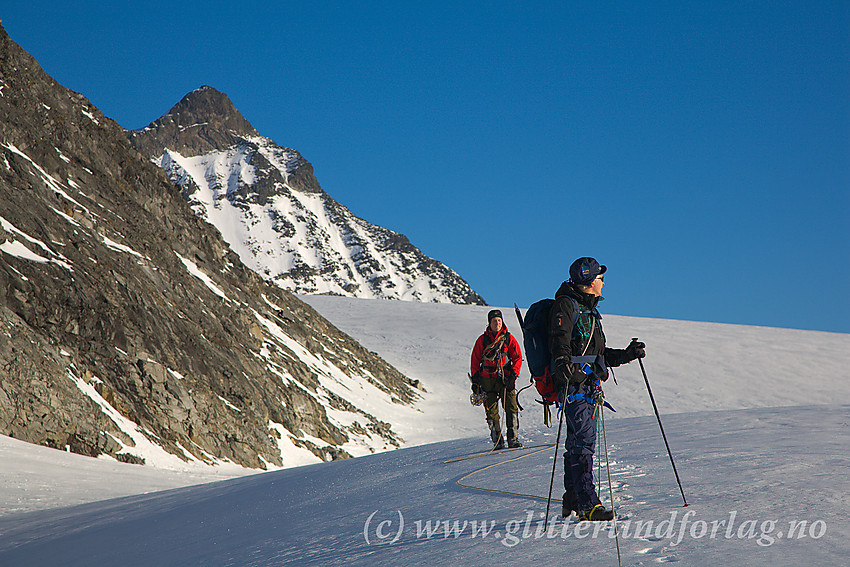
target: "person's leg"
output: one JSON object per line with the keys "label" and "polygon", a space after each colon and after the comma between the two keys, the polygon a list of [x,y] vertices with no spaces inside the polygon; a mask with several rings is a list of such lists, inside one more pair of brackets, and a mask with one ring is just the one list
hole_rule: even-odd
{"label": "person's leg", "polygon": [[[593,457],[597,437],[596,420],[594,416],[595,406],[584,399],[578,399],[566,404],[565,409],[567,432],[565,447],[565,490],[569,492],[568,482],[576,496],[576,510],[584,510],[589,509],[599,503],[593,480]],[[571,395],[581,393],[582,388],[571,385],[568,391]]]}
{"label": "person's leg", "polygon": [[494,391],[486,391],[486,399],[484,403],[485,412],[487,423],[489,427],[491,440],[497,448],[501,448],[505,445],[502,437],[499,410],[499,393]]}
{"label": "person's leg", "polygon": [[523,447],[518,439],[519,419],[519,409],[516,390],[505,391],[505,396],[503,401],[506,417],[506,432],[508,447],[512,448]]}

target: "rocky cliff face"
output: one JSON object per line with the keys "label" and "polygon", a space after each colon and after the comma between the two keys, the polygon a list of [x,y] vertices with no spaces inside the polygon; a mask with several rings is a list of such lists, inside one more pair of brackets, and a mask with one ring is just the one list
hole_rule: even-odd
{"label": "rocky cliff face", "polygon": [[[166,175],[128,142],[125,131],[82,96],[58,85],[0,28],[0,434],[93,456],[104,454],[129,462],[166,458],[214,463],[227,461],[258,468],[355,455],[399,445],[400,440],[382,417],[409,405],[418,395],[404,376],[335,328],[295,297],[249,271],[212,226],[195,214]],[[227,121],[204,130],[206,137],[191,136],[180,148],[207,151],[254,134],[247,122],[232,114]]]}
{"label": "rocky cliff face", "polygon": [[133,144],[167,172],[169,178],[183,188],[183,194],[198,214],[220,229],[222,235],[246,265],[284,288],[300,293],[332,293],[346,296],[471,304],[485,303],[456,272],[419,251],[405,236],[361,220],[321,189],[310,164],[297,151],[279,146],[260,135],[241,115],[226,95],[206,85],[188,94],[165,115],[142,130],[128,133]]}

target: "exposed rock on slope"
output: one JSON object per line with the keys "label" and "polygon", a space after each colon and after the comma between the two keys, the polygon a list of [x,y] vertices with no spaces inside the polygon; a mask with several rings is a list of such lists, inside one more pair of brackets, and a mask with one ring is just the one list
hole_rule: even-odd
{"label": "exposed rock on slope", "polygon": [[[129,144],[125,131],[82,96],[58,84],[0,28],[0,434],[89,455],[107,454],[131,462],[155,459],[225,461],[260,468],[354,455],[398,445],[399,440],[385,420],[417,396],[404,376],[325,321],[309,307],[246,268],[213,227],[194,214],[165,174]],[[196,140],[199,151],[227,143],[210,130],[208,144]],[[245,133],[250,126],[236,118],[224,126]]]}

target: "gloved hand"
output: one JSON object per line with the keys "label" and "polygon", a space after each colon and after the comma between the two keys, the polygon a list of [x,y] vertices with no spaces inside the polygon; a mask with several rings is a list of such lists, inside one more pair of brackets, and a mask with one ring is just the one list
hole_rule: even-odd
{"label": "gloved hand", "polygon": [[471,390],[473,394],[478,394],[482,392],[481,386],[479,384],[473,383],[471,386]]}
{"label": "gloved hand", "polygon": [[506,390],[510,391],[516,389],[516,376],[513,372],[513,369],[509,366],[505,368],[503,382]]}
{"label": "gloved hand", "polygon": [[630,361],[640,358],[644,358],[646,355],[645,347],[647,346],[642,342],[632,338],[632,342],[626,347],[625,352],[628,359]]}
{"label": "gloved hand", "polygon": [[581,385],[588,379],[588,374],[577,364],[570,363],[568,357],[562,357],[555,360],[554,367],[552,371],[554,385],[559,389],[565,389],[571,383]]}
{"label": "gloved hand", "polygon": [[481,375],[477,372],[471,376],[471,380],[474,385],[480,385],[482,380],[482,379]]}
{"label": "gloved hand", "polygon": [[562,357],[555,360],[551,371],[554,385],[557,390],[562,390],[566,389],[570,379],[571,371],[566,357]]}

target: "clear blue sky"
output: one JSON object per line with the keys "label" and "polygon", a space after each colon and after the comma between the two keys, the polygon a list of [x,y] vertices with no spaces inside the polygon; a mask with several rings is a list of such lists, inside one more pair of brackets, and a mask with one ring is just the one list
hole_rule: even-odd
{"label": "clear blue sky", "polygon": [[604,313],[850,332],[850,3],[846,2],[358,2],[246,3],[228,2],[47,2],[32,0],[0,8],[4,27],[58,82],[82,94],[126,128],[140,128],[160,116],[188,92],[206,83],[226,93],[260,133],[300,152],[311,162],[324,189],[362,218],[406,234],[415,246],[458,271],[492,305],[525,305],[555,292],[574,258],[590,254],[609,266]]}

